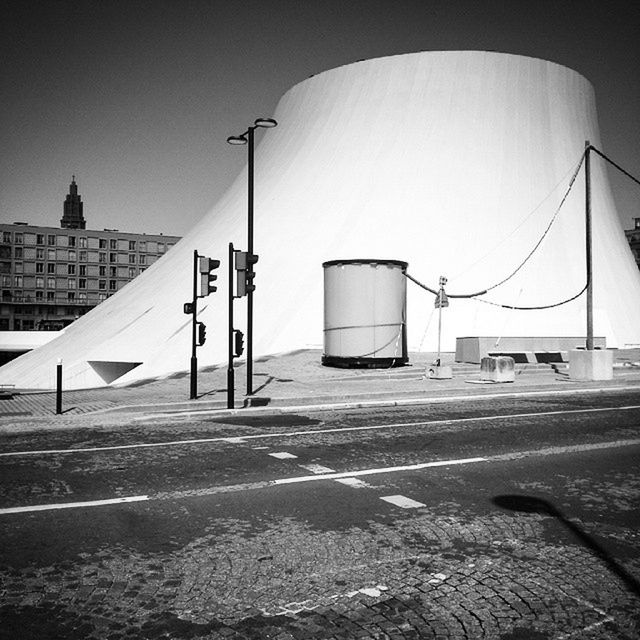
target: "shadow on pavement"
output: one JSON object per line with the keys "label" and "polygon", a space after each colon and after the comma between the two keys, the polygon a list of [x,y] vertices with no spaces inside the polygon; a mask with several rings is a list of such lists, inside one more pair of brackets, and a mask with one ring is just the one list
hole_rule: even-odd
{"label": "shadow on pavement", "polygon": [[527,513],[536,513],[553,517],[569,530],[580,542],[597,556],[608,568],[614,574],[624,582],[629,591],[640,598],[640,582],[610,556],[608,552],[595,540],[575,523],[570,520],[551,503],[546,500],[532,496],[522,495],[501,495],[493,497],[492,502],[502,509]]}

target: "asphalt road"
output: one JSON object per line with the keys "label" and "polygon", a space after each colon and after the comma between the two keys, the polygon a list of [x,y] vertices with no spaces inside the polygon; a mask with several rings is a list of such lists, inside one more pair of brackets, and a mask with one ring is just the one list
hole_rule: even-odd
{"label": "asphalt road", "polygon": [[225,417],[212,413],[117,417],[69,420],[64,427],[17,430],[0,438],[0,638],[523,638],[640,638],[640,532],[640,393],[582,393],[573,395],[443,403],[409,408],[271,415],[250,413]]}

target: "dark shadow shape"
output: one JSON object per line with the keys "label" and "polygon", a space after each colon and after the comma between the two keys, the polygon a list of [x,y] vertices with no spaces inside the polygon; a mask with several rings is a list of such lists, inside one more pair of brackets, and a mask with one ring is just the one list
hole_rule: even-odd
{"label": "dark shadow shape", "polygon": [[271,402],[271,398],[267,397],[260,397],[262,398],[254,397],[249,397],[244,400],[243,406],[244,408],[249,407],[260,407],[267,406]]}
{"label": "dark shadow shape", "polygon": [[293,382],[293,379],[287,379],[279,378],[266,374],[255,374],[253,375],[267,376],[267,379],[258,387],[254,391],[254,393],[258,393],[270,384],[275,381],[281,383]]}
{"label": "dark shadow shape", "polygon": [[224,388],[214,389],[210,389],[197,394],[196,399],[198,399],[202,397],[211,396],[216,396],[214,395],[224,393],[225,395],[227,391],[226,387]]}
{"label": "dark shadow shape", "polygon": [[555,518],[571,532],[576,538],[605,564],[609,570],[624,582],[626,586],[636,597],[640,597],[640,582],[623,567],[614,560],[602,546],[576,524],[568,519],[551,503],[546,500],[532,496],[522,495],[502,495],[493,497],[492,502],[497,506],[503,509],[528,513],[537,513]]}

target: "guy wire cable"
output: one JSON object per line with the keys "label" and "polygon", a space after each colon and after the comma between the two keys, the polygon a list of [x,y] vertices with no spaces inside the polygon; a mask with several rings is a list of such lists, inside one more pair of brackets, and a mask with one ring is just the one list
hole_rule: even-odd
{"label": "guy wire cable", "polygon": [[[447,297],[452,298],[474,298],[485,294],[489,291],[503,284],[512,278],[524,266],[539,247],[551,228],[567,198],[571,190],[586,156],[586,148],[582,154],[579,162],[572,176],[567,189],[549,224],[534,247],[516,269],[508,276],[499,282],[483,290],[469,294],[451,294],[447,293]],[[438,291],[431,288],[416,279],[406,272],[404,275],[422,288],[438,296]]]}

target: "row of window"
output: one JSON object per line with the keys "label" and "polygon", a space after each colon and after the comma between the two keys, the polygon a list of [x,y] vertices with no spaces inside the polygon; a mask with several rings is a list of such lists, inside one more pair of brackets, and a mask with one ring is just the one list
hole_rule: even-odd
{"label": "row of window", "polygon": [[[30,259],[56,261],[104,262],[107,262],[107,253],[82,250],[79,251],[73,250],[48,249],[45,255],[45,250],[41,248],[37,248],[34,254],[33,249],[24,251],[22,247],[15,247],[13,253],[14,259]],[[138,263],[143,264],[147,264],[147,256],[153,261],[156,256],[148,256],[144,254],[128,254],[110,252],[109,254],[109,262],[120,262],[127,261],[132,264]],[[11,247],[5,246],[0,246],[0,259],[6,260],[11,259]]]}
{"label": "row of window", "polygon": [[[98,276],[107,277],[107,265],[97,265],[51,263],[43,263],[27,264],[24,270],[22,263],[16,263],[13,272],[16,275],[31,275],[35,274],[60,275]],[[146,267],[109,266],[109,277],[115,277],[133,279],[138,275],[145,271]],[[11,270],[0,269],[2,276],[3,287],[12,285],[3,283],[11,281]]]}
{"label": "row of window", "polygon": [[[26,315],[31,316],[35,315],[42,316],[53,316],[74,315],[79,312],[82,314],[91,309],[92,303],[88,302],[85,309],[77,306],[66,306],[66,296],[64,300],[60,299],[60,304],[52,305],[47,301],[41,300],[42,307],[34,304],[15,305],[12,310],[14,316]],[[2,315],[10,315],[8,312]]]}
{"label": "row of window", "polygon": [[5,244],[49,246],[60,246],[69,247],[109,249],[123,251],[122,250],[158,253],[163,253],[175,244],[148,240],[142,241],[112,238],[82,237],[51,234],[40,234],[28,232],[19,232],[3,231],[3,243]]}
{"label": "row of window", "polygon": [[[46,280],[46,288],[51,289],[59,288],[66,289],[76,289],[76,284],[79,289],[95,288],[103,290],[107,288],[107,280],[88,280],[85,278],[69,278],[64,281],[60,278],[47,277]],[[13,277],[13,283],[7,282],[3,277],[3,286],[9,287],[22,288],[24,284],[23,276],[17,275]],[[45,278],[42,276],[35,276],[35,288],[40,289],[45,288]],[[108,280],[110,290],[117,290],[118,280]],[[16,296],[22,292],[15,292]]]}
{"label": "row of window", "polygon": [[[96,304],[103,301],[111,295],[104,292],[97,293],[69,291],[65,293],[61,293],[53,291],[46,291],[38,290],[33,297],[29,294],[25,295],[20,292],[12,294],[13,296],[4,295],[11,292],[2,292],[2,302],[6,303],[11,302],[30,302],[34,299],[37,303],[46,301],[47,303],[56,304],[67,302],[91,303],[95,302]],[[30,313],[26,309],[31,308],[26,306],[24,310],[20,311],[14,307],[14,313]]]}

